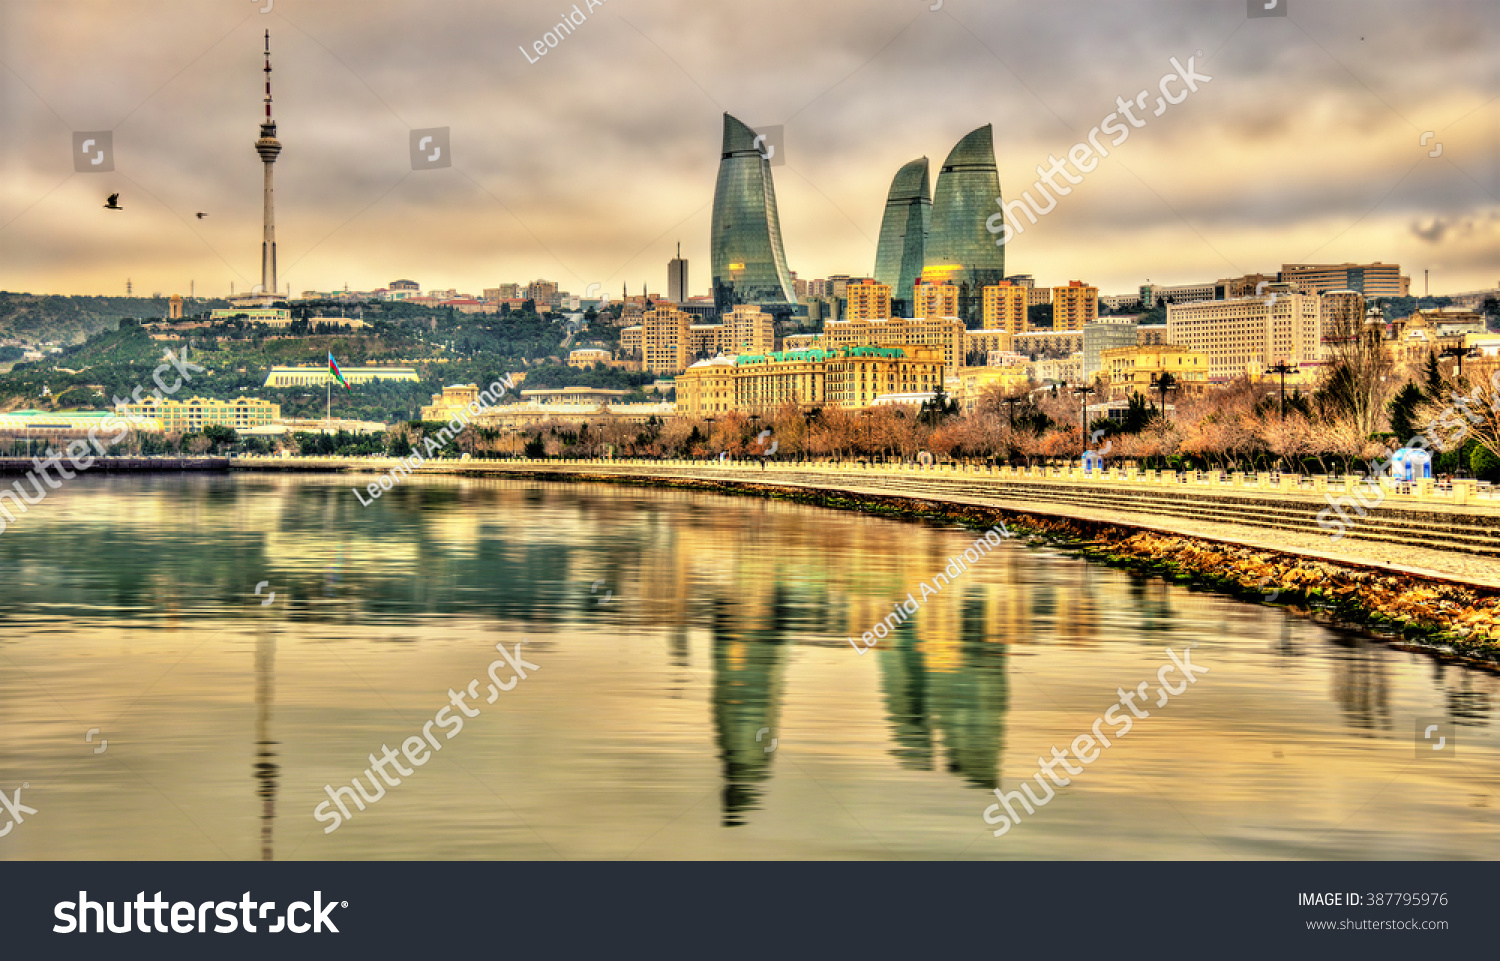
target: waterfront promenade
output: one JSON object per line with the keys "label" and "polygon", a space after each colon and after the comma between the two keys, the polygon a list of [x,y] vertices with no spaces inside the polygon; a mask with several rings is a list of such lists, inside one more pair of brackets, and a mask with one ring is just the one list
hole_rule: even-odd
{"label": "waterfront promenade", "polygon": [[[1457,481],[1445,490],[1426,480],[1408,484],[1384,480],[1378,493],[1343,478],[1209,472],[1182,474],[1115,469],[1085,473],[1079,468],[1011,468],[944,464],[931,467],[881,464],[666,460],[447,460],[424,461],[413,474],[492,477],[523,476],[605,481],[666,482],[849,495],[979,507],[1155,531],[1491,588],[1500,588],[1500,494],[1472,481]],[[400,464],[394,458],[255,458],[234,458],[232,470],[349,471],[363,476],[359,488]],[[1339,540],[1318,524],[1319,515],[1341,498],[1346,524]],[[1361,493],[1366,507],[1360,507],[1354,493]]]}

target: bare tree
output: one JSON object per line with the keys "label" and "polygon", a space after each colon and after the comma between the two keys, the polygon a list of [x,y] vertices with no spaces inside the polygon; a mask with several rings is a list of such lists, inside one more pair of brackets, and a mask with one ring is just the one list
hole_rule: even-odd
{"label": "bare tree", "polygon": [[1332,310],[1323,318],[1322,331],[1327,360],[1320,382],[1320,390],[1352,423],[1356,430],[1366,437],[1382,428],[1386,403],[1398,385],[1399,378],[1395,376],[1395,365],[1385,344],[1382,325],[1367,322],[1361,311]]}

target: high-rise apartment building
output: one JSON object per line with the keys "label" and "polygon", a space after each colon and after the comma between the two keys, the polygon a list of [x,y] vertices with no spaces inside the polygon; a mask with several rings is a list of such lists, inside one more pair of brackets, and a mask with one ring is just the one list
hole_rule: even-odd
{"label": "high-rise apartment building", "polygon": [[642,325],[641,346],[644,369],[649,372],[660,374],[676,374],[687,367],[690,359],[690,337],[691,315],[670,304],[661,304],[645,312]]}
{"label": "high-rise apartment building", "polygon": [[1387,297],[1404,297],[1409,295],[1410,278],[1401,276],[1399,265],[1376,262],[1372,264],[1283,264],[1279,279],[1285,283],[1294,283],[1303,294],[1318,294],[1333,290],[1350,290],[1363,294],[1366,298]]}
{"label": "high-rise apartment building", "polygon": [[1195,302],[1167,307],[1167,342],[1206,355],[1209,377],[1231,377],[1248,371],[1257,373],[1281,361],[1293,364],[1314,363],[1320,358],[1321,320],[1318,296],[1297,292],[1288,284],[1277,284],[1260,296]]}
{"label": "high-rise apartment building", "polygon": [[948,283],[921,282],[914,288],[913,299],[913,313],[916,318],[939,317],[958,317],[960,309],[960,290],[957,285]]}
{"label": "high-rise apartment building", "polygon": [[983,288],[982,327],[986,330],[1003,330],[1013,334],[1029,330],[1027,314],[1029,289],[1007,281],[1002,281],[998,284]]}
{"label": "high-rise apartment building", "polygon": [[680,242],[677,246],[677,256],[668,262],[668,298],[672,303],[681,304],[688,298],[688,262],[681,257],[680,248]]}
{"label": "high-rise apartment building", "polygon": [[726,342],[725,352],[753,354],[766,354],[775,350],[775,316],[753,305],[737,305],[734,309],[723,315],[720,321],[725,330],[723,338]]}
{"label": "high-rise apartment building", "polygon": [[1080,330],[1098,319],[1098,289],[1078,281],[1071,281],[1065,286],[1052,287],[1053,330]]}
{"label": "high-rise apartment building", "polygon": [[892,315],[891,286],[870,279],[865,279],[849,283],[844,290],[847,303],[847,319],[868,320],[889,319]]}

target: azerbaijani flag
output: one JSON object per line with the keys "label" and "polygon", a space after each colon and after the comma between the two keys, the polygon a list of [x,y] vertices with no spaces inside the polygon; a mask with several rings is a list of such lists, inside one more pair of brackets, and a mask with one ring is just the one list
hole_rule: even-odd
{"label": "azerbaijani flag", "polygon": [[328,358],[330,375],[338,380],[348,390],[352,392],[352,389],[345,379],[331,352],[329,352]]}

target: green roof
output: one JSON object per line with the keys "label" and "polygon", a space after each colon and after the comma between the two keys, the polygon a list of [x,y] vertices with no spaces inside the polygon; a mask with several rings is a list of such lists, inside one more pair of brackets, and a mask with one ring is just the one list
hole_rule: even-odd
{"label": "green roof", "polygon": [[822,361],[841,358],[856,357],[868,357],[901,358],[907,355],[901,347],[858,346],[837,348],[829,350],[817,348],[752,355],[740,355],[736,360],[736,365],[745,365],[775,362]]}

